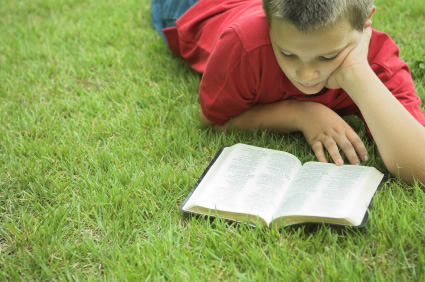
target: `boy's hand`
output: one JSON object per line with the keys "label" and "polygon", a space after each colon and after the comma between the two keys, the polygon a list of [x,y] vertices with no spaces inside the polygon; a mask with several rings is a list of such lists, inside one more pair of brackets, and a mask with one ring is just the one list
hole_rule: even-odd
{"label": "boy's hand", "polygon": [[360,164],[359,155],[363,161],[367,161],[367,151],[363,143],[357,134],[340,116],[330,109],[322,104],[311,102],[303,102],[302,104],[303,120],[301,121],[300,128],[309,144],[310,144],[319,162],[327,162],[323,146],[328,151],[335,164],[342,165],[343,161],[340,153],[339,148],[343,151],[346,157],[350,163],[355,165]]}
{"label": "boy's hand", "polygon": [[367,55],[368,57],[369,43],[371,38],[372,32],[372,28],[368,27],[363,30],[363,31],[357,45],[347,55],[344,60],[338,68],[332,73],[327,82],[326,87],[330,89],[335,89],[340,88],[345,89],[345,85],[348,80],[346,79],[350,77],[349,73],[356,68],[361,67],[368,66]]}

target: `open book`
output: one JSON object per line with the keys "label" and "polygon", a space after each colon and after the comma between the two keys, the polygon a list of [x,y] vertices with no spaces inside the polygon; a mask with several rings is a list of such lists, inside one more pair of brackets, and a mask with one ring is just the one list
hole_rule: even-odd
{"label": "open book", "polygon": [[213,216],[217,216],[236,221],[244,221],[254,224],[258,223],[268,226],[285,226],[303,223],[321,222],[325,223],[352,226],[362,226],[366,223],[368,216],[367,210],[375,192],[383,181],[385,175],[372,167],[348,165],[338,166],[334,164],[317,162],[308,162],[302,165],[299,159],[293,155],[286,152],[241,144],[237,144],[230,147],[222,147],[179,209],[184,212]]}

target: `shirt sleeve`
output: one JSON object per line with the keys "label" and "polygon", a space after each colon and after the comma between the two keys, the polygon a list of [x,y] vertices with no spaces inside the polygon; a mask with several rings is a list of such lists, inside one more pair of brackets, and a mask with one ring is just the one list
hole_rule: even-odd
{"label": "shirt sleeve", "polygon": [[205,71],[201,80],[199,96],[202,111],[206,118],[219,125],[223,125],[233,117],[242,113],[251,107],[255,104],[256,83],[257,79],[251,63],[249,59],[250,56],[243,46],[236,32],[230,26],[222,34],[208,61]]}
{"label": "shirt sleeve", "polygon": [[379,64],[375,64],[371,66],[380,79],[389,90],[394,96],[406,109],[418,122],[425,126],[425,116],[420,107],[421,101],[420,97],[417,95],[408,65],[401,60],[398,56],[396,61],[395,59],[390,70]]}
{"label": "shirt sleeve", "polygon": [[[411,115],[421,124],[425,127],[425,116],[421,109],[421,98],[417,95],[408,65],[399,57],[399,49],[392,39],[384,33],[378,32],[374,32],[369,51],[369,62],[374,72],[387,88]],[[364,121],[360,111],[356,114]],[[367,126],[367,130],[372,137],[371,132]],[[390,111],[387,115],[391,115]]]}

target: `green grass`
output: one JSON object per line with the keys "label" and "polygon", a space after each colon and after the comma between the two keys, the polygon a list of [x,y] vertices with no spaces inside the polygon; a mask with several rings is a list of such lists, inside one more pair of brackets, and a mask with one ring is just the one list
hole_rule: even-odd
{"label": "green grass", "polygon": [[[340,228],[318,225],[300,226],[281,229],[251,228],[218,220],[182,216],[178,208],[219,147],[239,142],[289,151],[304,161],[315,159],[313,153],[300,134],[281,135],[268,132],[240,132],[236,130],[224,133],[200,126],[197,94],[200,77],[169,51],[151,26],[149,0],[121,0],[13,0],[0,3],[0,280],[266,280],[423,280],[425,276],[425,195],[419,184],[410,186],[395,178],[390,179],[376,198],[369,223],[362,229]],[[374,17],[374,27],[389,33],[400,46],[403,59],[412,63],[417,93],[425,99],[425,75],[419,64],[425,59],[425,3],[420,0],[388,1],[376,0],[378,9]],[[366,142],[371,157],[367,164],[384,169],[358,120],[349,118]]]}

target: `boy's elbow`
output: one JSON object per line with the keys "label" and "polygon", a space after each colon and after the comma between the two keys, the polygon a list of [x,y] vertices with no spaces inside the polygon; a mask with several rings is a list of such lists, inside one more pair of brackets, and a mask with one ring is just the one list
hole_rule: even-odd
{"label": "boy's elbow", "polygon": [[418,165],[415,169],[414,174],[414,180],[419,181],[424,187],[425,185],[425,155],[423,152],[422,155],[420,158],[419,164]]}
{"label": "boy's elbow", "polygon": [[207,118],[205,116],[201,110],[200,117],[200,118],[202,125],[206,127],[213,126],[218,129],[224,131],[227,129],[227,123],[224,125],[218,125],[211,121]]}
{"label": "boy's elbow", "polygon": [[214,125],[214,123],[205,117],[205,116],[201,110],[200,115],[200,120],[202,124],[203,125],[207,127],[213,125]]}
{"label": "boy's elbow", "polygon": [[395,176],[399,177],[407,183],[411,185],[418,181],[419,182],[423,185],[425,185],[425,161],[424,154],[421,155],[423,156],[419,156],[415,161],[409,163],[404,166],[401,166],[397,165],[393,167],[388,167],[388,171]]}
{"label": "boy's elbow", "polygon": [[421,183],[424,188],[425,186],[425,151],[420,147],[422,147],[425,140],[425,131],[423,131],[422,138],[420,140],[416,150],[415,155],[410,157],[412,161],[411,168],[412,166],[412,176],[413,176],[410,183],[412,184],[417,181]]}

